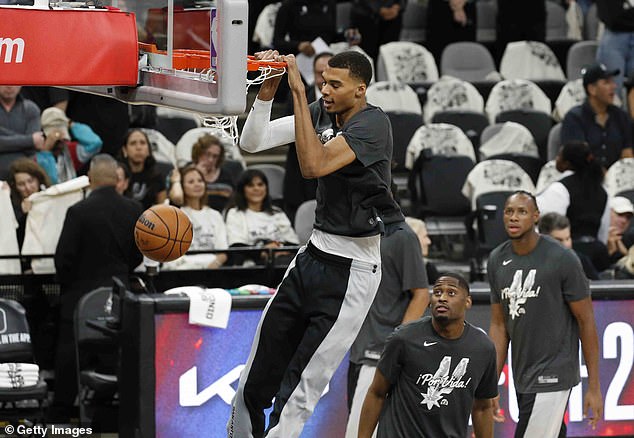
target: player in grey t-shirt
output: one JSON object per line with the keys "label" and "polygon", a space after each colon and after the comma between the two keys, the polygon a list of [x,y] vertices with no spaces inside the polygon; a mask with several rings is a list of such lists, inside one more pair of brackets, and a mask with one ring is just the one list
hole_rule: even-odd
{"label": "player in grey t-shirt", "polygon": [[588,372],[588,387],[583,408],[587,417],[591,411],[590,423],[594,426],[602,414],[602,399],[599,385],[598,362],[598,340],[588,284],[578,258],[570,251],[549,237],[539,235],[535,229],[539,214],[534,196],[528,192],[518,191],[508,197],[504,209],[504,225],[510,240],[501,244],[490,255],[487,268],[491,292],[492,311],[490,333],[497,349],[497,371],[500,375],[506,359],[509,341],[512,347],[512,366],[519,408],[519,421],[514,437],[537,437],[544,438],[565,437],[566,430],[563,418],[570,391],[580,380],[578,345],[580,338]]}
{"label": "player in grey t-shirt", "polygon": [[497,396],[496,359],[495,347],[484,331],[464,321],[466,310],[472,306],[468,283],[460,274],[444,273],[434,284],[431,296],[432,318],[427,317],[401,326],[388,339],[363,406],[358,438],[371,438],[378,420],[378,438],[446,437],[451,438],[464,438],[467,433],[468,419],[471,412],[476,438],[493,438],[492,399]]}
{"label": "player in grey t-shirt", "polygon": [[375,373],[376,367],[387,338],[398,325],[421,318],[429,304],[428,283],[419,238],[405,222],[386,226],[386,231],[381,243],[381,253],[382,275],[378,292],[358,335],[350,350],[350,364],[348,372],[348,396],[350,411],[345,438],[357,438],[359,419],[362,405],[369,386]]}

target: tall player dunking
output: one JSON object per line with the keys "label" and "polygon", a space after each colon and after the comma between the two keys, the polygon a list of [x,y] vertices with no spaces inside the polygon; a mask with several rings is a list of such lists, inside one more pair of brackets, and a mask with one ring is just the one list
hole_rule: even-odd
{"label": "tall player dunking", "polygon": [[272,438],[294,438],[299,436],[329,380],[355,338],[374,298],[380,281],[380,237],[384,226],[405,220],[390,192],[392,136],[389,120],[382,110],[366,103],[365,93],[372,76],[371,65],[365,56],[356,52],[346,52],[333,56],[323,74],[322,98],[309,106],[294,56],[280,56],[270,50],[258,56],[263,59],[276,59],[286,61],[295,114],[275,121],[270,120],[272,100],[280,81],[279,77],[264,81],[245,124],[240,147],[250,152],[256,152],[295,141],[300,168],[304,177],[318,179],[316,218],[309,243],[301,249],[290,265],[276,295],[267,304],[255,336],[249,358],[240,379],[227,428],[229,438],[264,437],[264,410],[276,399],[265,436]]}

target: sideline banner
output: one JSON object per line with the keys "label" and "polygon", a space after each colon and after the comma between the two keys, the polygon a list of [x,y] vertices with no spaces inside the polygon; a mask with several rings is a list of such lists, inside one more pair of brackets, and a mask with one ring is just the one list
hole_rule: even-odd
{"label": "sideline banner", "polygon": [[0,85],[82,86],[91,85],[136,86],[138,75],[138,54],[136,21],[133,13],[108,10],[42,10],[23,8],[0,8]]}

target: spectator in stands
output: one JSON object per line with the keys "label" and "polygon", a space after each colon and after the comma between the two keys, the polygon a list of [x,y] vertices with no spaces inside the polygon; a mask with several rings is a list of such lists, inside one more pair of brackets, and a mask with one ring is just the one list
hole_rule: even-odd
{"label": "spectator in stands", "polygon": [[281,53],[301,53],[310,57],[316,54],[311,41],[320,36],[328,45],[337,39],[336,18],[336,0],[284,0],[277,14],[275,24],[273,46]]}
{"label": "spectator in stands", "polygon": [[17,158],[31,155],[44,147],[44,136],[40,129],[40,111],[35,103],[25,99],[19,95],[21,87],[17,86],[0,86],[0,180],[5,180],[8,174],[9,165]]}
{"label": "spectator in stands", "polygon": [[[237,184],[236,190],[230,203],[226,215],[227,239],[230,247],[250,247],[277,248],[288,245],[298,245],[299,240],[288,218],[284,212],[273,205],[268,190],[268,181],[264,173],[256,169],[247,169],[241,176]],[[237,256],[233,259],[235,264],[245,264],[261,263],[266,260],[266,253],[262,252],[259,258],[254,259]]]}
{"label": "spectator in stands", "polygon": [[51,106],[43,111],[41,117],[41,126],[46,139],[43,149],[36,153],[36,160],[46,171],[53,185],[75,178],[84,165],[101,150],[102,142],[89,125],[69,120],[61,109]]}
{"label": "spectator in stands", "polygon": [[402,19],[403,13],[406,3],[404,0],[355,0],[353,2],[350,19],[351,19],[351,27],[358,29],[361,35],[360,47],[371,57],[376,61],[377,60],[380,46],[387,43],[399,40],[402,27]]}
{"label": "spectator in stands", "polygon": [[115,188],[118,194],[124,195],[128,189],[131,176],[130,169],[124,164],[118,161],[117,166],[117,184]]}
{"label": "spectator in stands", "polygon": [[609,223],[610,218],[607,193],[602,185],[603,177],[603,171],[600,165],[593,155],[587,143],[581,142],[572,142],[564,144],[557,157],[557,169],[561,172],[569,171],[563,178],[547,187],[537,198],[539,210],[542,214],[554,212],[567,216],[570,221],[573,247],[576,251],[587,255],[599,273],[610,266],[606,244],[608,239]]}
{"label": "spectator in stands", "polygon": [[121,145],[121,139],[125,137],[130,125],[129,106],[121,101],[108,97],[96,95],[90,93],[78,92],[70,92],[70,97],[66,114],[71,120],[88,124],[103,141],[102,151],[116,157],[120,149]]}
{"label": "spectator in stands", "polygon": [[[223,211],[227,204],[233,192],[235,187],[233,175],[223,166],[225,159],[225,149],[220,139],[212,134],[205,134],[196,141],[192,148],[192,157],[193,165],[200,170],[203,175],[206,186],[206,204],[213,209],[219,211]],[[170,184],[169,197],[172,202],[177,205],[183,205],[184,194],[180,174],[176,169],[170,176]]]}
{"label": "spectator in stands", "polygon": [[136,246],[134,239],[134,229],[136,221],[142,211],[139,204],[118,194],[115,189],[117,182],[117,163],[110,155],[100,154],[92,158],[88,174],[92,190],[89,196],[68,209],[55,254],[55,264],[57,279],[61,288],[60,321],[55,370],[55,396],[53,404],[49,409],[50,421],[56,423],[67,423],[69,418],[76,418],[76,412],[73,406],[77,390],[77,381],[75,373],[73,322],[73,313],[76,305],[82,295],[96,288],[112,286],[112,276],[118,277],[125,285],[129,284],[128,277],[135,267],[141,263],[142,257]]}
{"label": "spectator in stands", "polygon": [[610,200],[610,224],[607,247],[609,255],[612,261],[616,261],[624,256],[628,254],[629,249],[634,242],[634,236],[630,228],[631,222],[634,215],[634,207],[629,199],[621,196],[616,196]]}
{"label": "spectator in stands", "polygon": [[27,158],[19,158],[12,162],[9,168],[9,175],[7,181],[10,187],[11,199],[15,215],[18,222],[17,234],[19,247],[21,247],[24,240],[26,224],[26,219],[32,205],[28,198],[30,195],[50,186],[50,181],[45,171],[34,160]]}
{"label": "spectator in stands", "polygon": [[413,217],[406,217],[405,221],[416,234],[419,240],[422,252],[422,255],[424,259],[428,282],[433,284],[440,276],[439,272],[435,265],[426,258],[429,256],[429,250],[431,243],[426,225],[424,221]]}
{"label": "spectator in stands", "polygon": [[476,0],[429,0],[427,8],[426,38],[425,44],[433,55],[438,65],[440,65],[441,57],[444,48],[451,43],[463,41],[476,41]]}
{"label": "spectator in stands", "polygon": [[[300,170],[295,143],[291,143],[288,149],[285,164],[285,170],[283,186],[284,209],[291,221],[294,221],[295,215],[297,210],[302,203],[309,200],[315,199],[317,186],[317,179],[308,179],[303,177]],[[321,86],[324,80],[322,75],[328,65],[328,61],[333,55],[327,51],[314,56],[313,64],[314,82],[312,86],[306,87],[306,94],[308,103],[311,103],[321,98]],[[293,114],[292,103],[292,99],[289,99],[289,114]]]}
{"label": "spectator in stands", "polygon": [[600,21],[604,23],[605,27],[602,34],[596,56],[597,61],[606,65],[609,70],[616,70],[615,79],[617,86],[617,92],[620,93],[624,79],[634,72],[634,49],[630,43],[634,37],[634,10],[630,2],[622,0],[618,1],[610,0],[596,0],[597,8],[597,14]]}
{"label": "spectator in stands", "polygon": [[167,199],[167,195],[165,185],[165,180],[156,167],[156,161],[153,156],[151,151],[149,139],[144,131],[138,128],[134,128],[129,130],[124,140],[124,144],[121,149],[120,156],[121,160],[129,169],[131,173],[130,184],[125,195],[141,203],[144,209],[146,209],[153,205],[162,203]]}
{"label": "spectator in stands", "polygon": [[577,142],[583,141],[589,144],[592,153],[600,165],[605,169],[621,158],[633,157],[632,144],[632,125],[627,113],[613,104],[616,86],[614,76],[618,74],[619,70],[608,70],[605,65],[596,63],[582,69],[583,83],[587,98],[582,104],[574,107],[568,111],[562,123],[561,138],[562,143]]}
{"label": "spectator in stands", "polygon": [[[574,251],[572,241],[570,229],[570,222],[567,217],[557,213],[551,212],[540,216],[538,227],[540,234],[549,236],[560,242],[565,247]],[[581,253],[575,252],[579,258],[587,278],[593,280],[598,280],[599,276],[590,259],[585,254]]]}
{"label": "spectator in stands", "polygon": [[497,31],[498,59],[500,59],[506,47],[509,42],[527,40],[544,42],[546,34],[546,0],[533,0],[527,1],[505,0],[497,0]]}
{"label": "spectator in stands", "polygon": [[[189,249],[191,251],[227,249],[227,237],[225,224],[221,214],[217,211],[207,206],[207,195],[206,184],[203,173],[197,166],[189,165],[179,171],[183,194],[183,204],[181,208],[187,215],[192,223],[193,231],[193,240]],[[172,262],[164,264],[163,269],[217,269],[227,262],[227,256],[224,252],[214,254],[187,254]]]}

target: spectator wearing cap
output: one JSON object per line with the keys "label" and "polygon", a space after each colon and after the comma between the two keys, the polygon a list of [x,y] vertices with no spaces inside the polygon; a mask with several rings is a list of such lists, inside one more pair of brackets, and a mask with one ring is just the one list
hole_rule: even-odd
{"label": "spectator wearing cap", "polygon": [[595,63],[582,69],[583,86],[586,92],[586,100],[580,105],[573,107],[565,116],[562,124],[561,137],[562,144],[581,141],[589,144],[592,153],[601,166],[605,169],[621,158],[634,157],[632,149],[632,127],[630,119],[627,113],[613,104],[616,87],[614,76],[619,74],[619,70],[608,70],[603,64]]}
{"label": "spectator wearing cap", "polygon": [[610,224],[607,247],[611,260],[615,261],[628,254],[629,248],[634,242],[634,236],[630,228],[632,218],[634,215],[634,206],[630,200],[621,196],[616,196],[610,200]]}
{"label": "spectator wearing cap", "polygon": [[102,149],[102,140],[88,125],[70,120],[61,109],[53,106],[42,111],[41,124],[45,139],[43,150],[36,152],[36,162],[45,169],[52,183],[55,184],[75,178],[79,170],[95,155]]}

